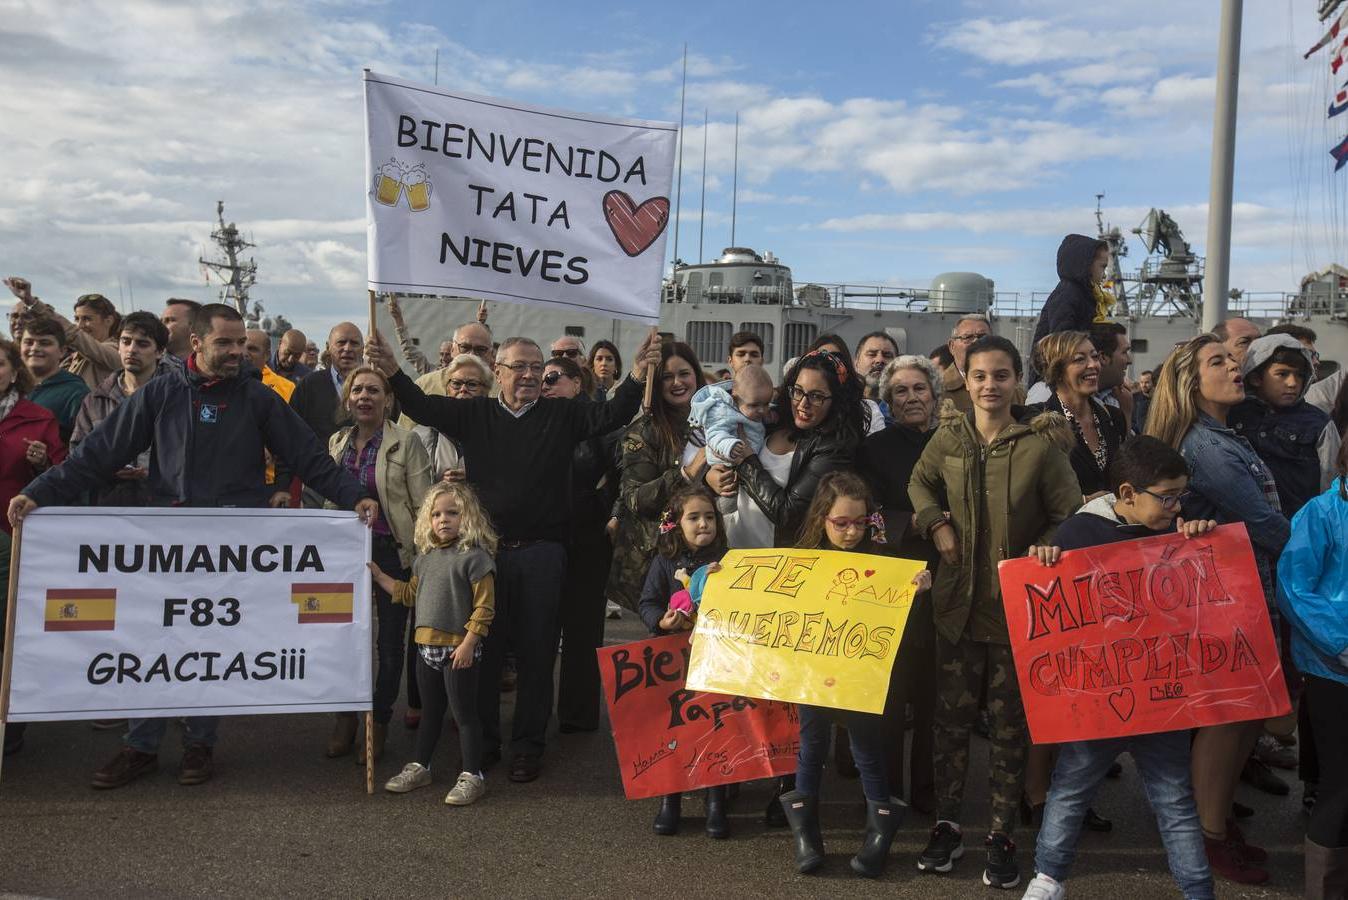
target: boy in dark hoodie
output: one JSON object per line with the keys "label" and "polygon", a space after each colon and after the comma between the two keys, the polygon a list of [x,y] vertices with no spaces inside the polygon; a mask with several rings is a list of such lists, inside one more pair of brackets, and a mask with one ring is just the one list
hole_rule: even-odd
{"label": "boy in dark hoodie", "polygon": [[[1098,286],[1104,275],[1109,259],[1108,244],[1103,240],[1077,234],[1068,234],[1058,247],[1056,267],[1060,280],[1041,310],[1031,346],[1035,347],[1043,336],[1063,331],[1086,331],[1102,312],[1100,306],[1103,293]],[[1032,353],[1028,384],[1034,385],[1039,379]]]}
{"label": "boy in dark hoodie", "polygon": [[[1213,882],[1193,794],[1190,770],[1190,738],[1187,730],[1110,739],[1062,743],[1037,840],[1035,861],[1038,874],[1023,896],[1037,900],[1057,900],[1065,895],[1063,883],[1071,868],[1082,822],[1098,788],[1115,758],[1127,750],[1134,757],[1155,814],[1173,877],[1185,898],[1213,898]],[[1214,521],[1185,521],[1179,516],[1188,481],[1187,465],[1180,453],[1155,437],[1136,436],[1124,443],[1109,471],[1114,493],[1096,498],[1059,526],[1053,543],[1065,551],[1180,531],[1189,538],[1216,528]]]}

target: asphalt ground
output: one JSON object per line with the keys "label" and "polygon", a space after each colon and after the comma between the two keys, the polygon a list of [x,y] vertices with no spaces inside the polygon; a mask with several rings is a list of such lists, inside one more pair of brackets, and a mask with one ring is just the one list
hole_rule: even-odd
{"label": "asphalt ground", "polygon": [[[766,783],[745,785],[733,806],[731,838],[714,842],[703,835],[700,798],[684,801],[685,825],[675,837],[657,837],[650,828],[657,801],[625,801],[609,734],[554,735],[541,779],[527,785],[509,783],[502,766],[489,773],[487,797],[466,809],[441,803],[459,769],[456,734],[446,729],[433,766],[434,786],[405,795],[364,794],[363,766],[322,756],[332,719],[317,714],[228,718],[221,725],[214,780],[186,788],[176,783],[178,728],[171,728],[160,756],[161,770],[118,790],[90,789],[89,775],[118,751],[118,733],[93,731],[87,722],[30,725],[25,750],[5,760],[0,788],[0,895],[60,897],[584,897],[1020,897],[984,887],[977,825],[987,817],[986,743],[976,738],[968,790],[966,856],[949,876],[919,875],[914,865],[932,822],[913,813],[898,835],[883,879],[873,883],[854,877],[847,866],[865,825],[859,783],[825,773],[823,822],[829,859],[820,875],[795,875],[788,831],[764,828],[761,814],[771,791]],[[1106,783],[1095,807],[1115,821],[1113,833],[1083,835],[1069,896],[1140,899],[1177,896],[1136,770],[1125,756],[1123,778]],[[1218,882],[1218,897],[1300,897],[1304,821],[1296,785],[1290,798],[1274,798],[1242,786],[1238,798],[1258,811],[1244,826],[1248,838],[1270,850],[1271,885],[1255,889]],[[404,729],[399,707],[376,775],[378,787],[410,759],[415,733]],[[642,630],[631,614],[609,626],[610,643],[640,638]],[[1019,832],[1021,870],[1032,874],[1033,835]]]}

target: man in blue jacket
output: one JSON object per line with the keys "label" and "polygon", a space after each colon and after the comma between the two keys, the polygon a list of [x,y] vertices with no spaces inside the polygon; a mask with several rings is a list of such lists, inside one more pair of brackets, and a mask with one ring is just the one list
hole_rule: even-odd
{"label": "man in blue jacket", "polygon": [[[37,506],[70,503],[85,493],[112,483],[117,472],[149,449],[148,489],[155,503],[191,507],[262,507],[283,505],[287,494],[272,495],[266,484],[264,451],[268,449],[318,491],[342,508],[354,508],[367,525],[375,520],[379,507],[360,484],[334,462],[301,419],[260,378],[260,372],[245,363],[246,332],[241,315],[231,306],[209,303],[193,313],[190,337],[192,352],[184,369],[174,369],[155,378],[124,401],[88,435],[62,465],[44,472],[11,501],[7,515],[15,527]],[[119,787],[158,768],[158,749],[168,722],[164,719],[132,719],[120,754],[93,775],[94,788]],[[201,784],[211,778],[218,717],[187,717],[179,784]]]}

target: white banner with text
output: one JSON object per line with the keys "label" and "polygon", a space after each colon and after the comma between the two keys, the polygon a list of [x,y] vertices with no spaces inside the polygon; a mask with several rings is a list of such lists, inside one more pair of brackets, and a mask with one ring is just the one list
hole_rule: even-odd
{"label": "white banner with text", "polygon": [[366,174],[369,287],[375,291],[479,297],[535,304],[655,323],[658,317],[677,127],[668,123],[622,119],[547,109],[495,98],[475,96],[366,71],[364,75],[367,143]]}
{"label": "white banner with text", "polygon": [[149,508],[128,509],[52,507],[35,511],[23,523],[17,592],[9,721],[27,721],[367,710],[372,700],[370,533],[351,511]]}

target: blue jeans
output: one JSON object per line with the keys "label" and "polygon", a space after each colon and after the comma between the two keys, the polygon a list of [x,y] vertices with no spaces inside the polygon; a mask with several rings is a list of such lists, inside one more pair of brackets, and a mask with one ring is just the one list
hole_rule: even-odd
{"label": "blue jeans", "polygon": [[[129,719],[128,730],[124,738],[125,745],[140,752],[157,754],[169,721],[167,718]],[[183,738],[183,748],[195,745],[202,745],[211,749],[216,743],[218,726],[220,717],[216,716],[186,717]]]}
{"label": "blue jeans", "polygon": [[853,758],[859,772],[864,794],[868,802],[887,803],[891,798],[888,782],[885,749],[885,724],[883,716],[798,704],[800,723],[800,745],[795,789],[806,795],[817,796],[830,742],[831,730],[834,721],[847,728]]}
{"label": "blue jeans", "polygon": [[1130,752],[1136,762],[1167,853],[1170,872],[1187,900],[1213,900],[1214,890],[1192,788],[1190,770],[1190,740],[1188,732],[1178,731],[1115,739],[1062,743],[1045,805],[1043,823],[1038,835],[1035,858],[1037,871],[1063,882],[1070,872],[1083,819],[1111,763],[1123,752]]}

